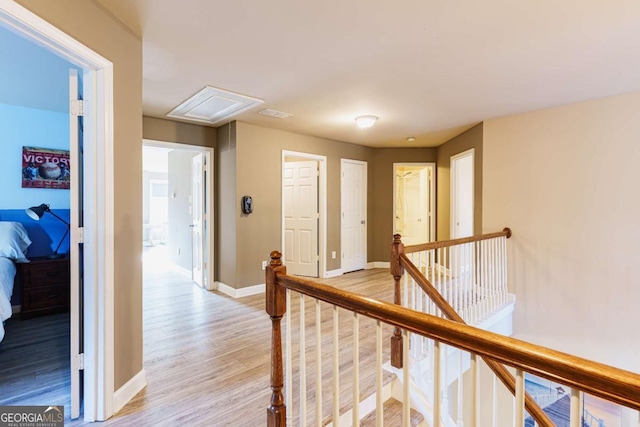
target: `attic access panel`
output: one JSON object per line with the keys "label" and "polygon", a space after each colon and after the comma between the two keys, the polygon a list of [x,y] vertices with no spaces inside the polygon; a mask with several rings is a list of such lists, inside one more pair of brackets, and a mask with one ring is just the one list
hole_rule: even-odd
{"label": "attic access panel", "polygon": [[207,86],[190,98],[186,100],[167,115],[169,117],[201,122],[214,125],[227,120],[234,115],[249,109],[264,102],[260,99],[221,89],[210,86]]}

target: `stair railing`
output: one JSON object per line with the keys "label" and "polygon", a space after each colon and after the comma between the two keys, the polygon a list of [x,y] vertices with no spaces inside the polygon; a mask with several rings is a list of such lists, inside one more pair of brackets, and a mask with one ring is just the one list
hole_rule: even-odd
{"label": "stair railing", "polygon": [[[286,274],[286,268],[282,265],[280,252],[274,251],[271,255],[271,262],[266,271],[266,310],[272,320],[271,385],[271,402],[267,409],[267,426],[272,427],[285,427],[287,408],[283,392],[284,382],[281,321],[286,312],[286,291],[291,290],[331,305],[335,311],[338,307],[353,313],[355,326],[360,316],[376,320],[376,336],[381,337],[381,323],[401,330],[401,337],[406,338],[411,332],[434,340],[438,349],[445,344],[481,357],[489,363],[495,363],[505,371],[500,362],[510,366],[516,370],[514,426],[524,426],[525,412],[524,371],[572,387],[572,415],[580,416],[579,390],[636,410],[640,410],[640,375],[533,344],[430,315],[389,303]],[[441,411],[435,408],[431,425],[442,426]],[[476,410],[479,406],[479,387],[475,384],[471,387]],[[403,362],[406,370],[410,369],[410,360],[406,350],[403,354]],[[324,425],[326,421],[317,411],[315,425]],[[408,426],[408,410],[403,410],[403,426]],[[359,419],[354,411],[352,426],[359,426]],[[360,401],[358,394],[354,393],[354,406]],[[439,401],[439,388],[434,386],[434,393]],[[479,425],[479,415],[474,415],[475,425]],[[407,398],[402,402],[407,408],[410,403]],[[403,340],[405,348],[408,351],[408,340]],[[340,422],[334,417],[332,421],[334,426]],[[377,338],[377,347],[381,347],[381,339]],[[357,385],[354,381],[354,388],[357,392]],[[472,355],[475,364],[477,359]]]}
{"label": "stair railing", "polygon": [[[506,241],[511,235],[511,230],[506,228],[501,232],[439,242],[434,242],[406,247],[402,244],[400,235],[396,234],[391,245],[391,272],[394,278],[395,295],[400,296],[400,279],[406,270],[411,279],[424,293],[429,299],[425,304],[427,312],[462,324],[468,324],[458,311],[467,313],[469,318],[474,313],[481,313],[473,319],[483,319],[502,306],[507,299]],[[541,427],[554,426],[553,422],[531,396],[525,391],[524,398],[526,410]],[[499,363],[490,359],[483,359],[488,366],[512,394],[516,395],[516,379]],[[392,351],[401,352],[396,331],[392,337]],[[425,257],[419,257],[417,266],[406,254],[426,252]],[[392,365],[401,368],[397,363],[403,356],[391,354]],[[426,276],[430,276],[439,284],[437,289]],[[404,306],[402,299],[398,297],[394,302]],[[419,296],[413,295],[414,302],[423,295],[420,291]],[[449,271],[446,278],[440,270]],[[457,377],[462,378],[460,368]],[[422,344],[414,347],[423,348]]]}

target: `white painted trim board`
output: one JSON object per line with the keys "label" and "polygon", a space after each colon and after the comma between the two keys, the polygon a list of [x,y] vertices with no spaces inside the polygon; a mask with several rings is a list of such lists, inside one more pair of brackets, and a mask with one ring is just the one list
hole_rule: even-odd
{"label": "white painted trim board", "polygon": [[144,388],[146,387],[146,377],[145,370],[142,369],[114,393],[113,404],[114,413],[118,412],[121,409],[137,394]]}
{"label": "white painted trim board", "polygon": [[229,296],[233,298],[240,298],[253,295],[264,293],[266,288],[265,284],[259,284],[247,287],[237,289],[230,286],[222,282],[216,281],[216,290]]}

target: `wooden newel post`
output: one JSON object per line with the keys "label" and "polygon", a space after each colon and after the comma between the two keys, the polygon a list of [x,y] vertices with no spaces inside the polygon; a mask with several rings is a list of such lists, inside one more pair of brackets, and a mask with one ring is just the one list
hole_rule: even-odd
{"label": "wooden newel post", "polygon": [[271,261],[266,270],[266,311],[270,316],[272,323],[272,336],[271,369],[270,383],[272,392],[270,404],[267,410],[267,427],[286,427],[286,408],[282,389],[284,385],[283,363],[281,329],[281,320],[286,310],[286,293],[285,288],[277,284],[277,274],[286,274],[286,267],[282,265],[281,256],[281,252],[275,251],[270,253]]}
{"label": "wooden newel post", "polygon": [[[404,246],[401,240],[401,234],[395,234],[391,245],[390,266],[391,273],[394,278],[394,303],[401,306],[401,295],[400,282],[401,278],[404,273],[404,269],[400,263],[400,254],[404,253]],[[397,368],[403,368],[403,343],[402,332],[400,328],[395,327],[391,340],[391,365]]]}

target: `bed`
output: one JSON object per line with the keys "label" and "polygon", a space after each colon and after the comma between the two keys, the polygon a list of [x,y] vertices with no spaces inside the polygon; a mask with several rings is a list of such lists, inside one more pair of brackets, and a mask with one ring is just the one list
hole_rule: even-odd
{"label": "bed", "polygon": [[4,328],[4,321],[11,317],[12,312],[11,299],[16,271],[16,262],[28,262],[26,256],[26,252],[31,243],[26,230],[23,225],[17,222],[0,221],[0,342],[4,337],[5,333]]}

